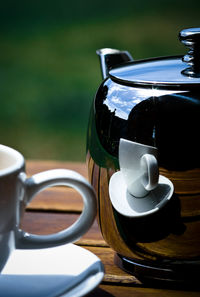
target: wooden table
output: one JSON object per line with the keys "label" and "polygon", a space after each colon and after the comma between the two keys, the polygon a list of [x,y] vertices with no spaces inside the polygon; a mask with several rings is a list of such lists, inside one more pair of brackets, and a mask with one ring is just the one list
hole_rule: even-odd
{"label": "wooden table", "polygon": [[[154,296],[171,297],[176,296],[185,297],[200,296],[200,290],[191,288],[187,290],[180,288],[166,288],[148,287],[143,284],[135,277],[126,273],[117,267],[113,262],[114,252],[111,250],[102,237],[98,225],[96,220],[91,228],[76,244],[96,254],[103,262],[105,269],[105,276],[100,286],[87,296],[103,296],[107,297],[116,296],[124,297],[137,296],[149,297]],[[72,224],[77,218],[81,212],[82,208],[82,200],[79,194],[70,188],[62,187],[53,187],[55,188],[50,188],[38,194],[28,206],[22,222],[22,226],[25,231],[38,234],[47,234],[59,231]],[[28,161],[26,165],[27,173],[28,175],[32,175],[41,171],[57,168],[63,168],[75,170],[87,178],[87,169],[84,163],[55,162],[53,161]]]}

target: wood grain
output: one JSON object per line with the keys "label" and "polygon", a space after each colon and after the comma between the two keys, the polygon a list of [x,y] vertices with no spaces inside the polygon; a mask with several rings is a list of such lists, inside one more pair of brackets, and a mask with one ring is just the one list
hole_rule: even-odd
{"label": "wood grain", "polygon": [[86,164],[85,163],[75,162],[69,162],[55,161],[51,161],[33,160],[28,160],[26,163],[26,169],[27,175],[32,175],[37,173],[43,171],[54,169],[66,169],[73,170],[80,173],[81,174],[86,178],[88,177],[87,172]]}
{"label": "wood grain", "polygon": [[[28,204],[27,209],[32,210],[55,211],[61,211],[59,212],[65,211],[73,213],[79,213],[82,211],[83,205],[82,199],[79,193],[72,188],[62,187],[52,187],[45,190],[36,195],[29,205]],[[87,179],[87,171],[85,163],[73,163],[53,161],[33,161],[29,160],[26,164],[27,175],[30,176],[39,172],[48,170],[61,168],[64,169],[74,170],[82,175]]]}
{"label": "wood grain", "polygon": [[27,207],[28,210],[31,210],[56,211],[64,212],[79,213],[82,211],[83,207],[83,202],[81,196],[78,192],[71,188],[63,187],[52,187],[54,188],[50,188],[46,189],[38,194],[34,198]]}
{"label": "wood grain", "polygon": [[171,289],[150,288],[137,286],[115,286],[107,284],[101,284],[97,289],[88,295],[88,297],[98,297],[102,296],[107,297],[129,297],[133,296],[134,297],[167,297],[198,297],[200,296],[200,292],[198,291],[189,291],[185,290],[185,291],[180,289],[178,290],[174,289],[170,290]]}
{"label": "wood grain", "polygon": [[[24,231],[41,235],[49,234],[53,233],[58,232],[68,227],[74,223],[80,215],[68,213],[38,212],[27,211],[24,215],[21,225]],[[81,245],[85,245],[85,242],[90,242],[90,244],[94,243],[94,246],[108,246],[103,239],[96,220],[95,221],[90,229],[77,243]]]}

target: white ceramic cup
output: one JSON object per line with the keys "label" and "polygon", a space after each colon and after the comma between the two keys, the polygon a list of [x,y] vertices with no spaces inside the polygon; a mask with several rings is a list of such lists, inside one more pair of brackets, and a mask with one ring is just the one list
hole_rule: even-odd
{"label": "white ceramic cup", "polygon": [[[96,195],[91,185],[79,174],[71,170],[61,169],[50,170],[39,173],[27,178],[25,171],[25,162],[23,157],[20,153],[13,149],[3,145],[0,145],[0,271],[1,271],[13,249],[23,249],[44,248],[61,245],[65,243],[73,242],[79,239],[89,228],[92,224],[96,215]],[[27,233],[20,229],[20,220],[25,207],[37,193],[46,188],[58,185],[68,186],[77,190],[81,195],[83,199],[84,205],[83,211],[77,221],[68,228],[60,232],[48,235],[36,235]]]}
{"label": "white ceramic cup", "polygon": [[150,191],[156,188],[158,184],[159,174],[159,170],[156,157],[157,157],[157,149],[154,147],[145,145],[140,143],[134,142],[121,138],[119,146],[119,158],[120,170],[126,183],[128,192],[132,195],[136,197],[143,197],[147,195]]}

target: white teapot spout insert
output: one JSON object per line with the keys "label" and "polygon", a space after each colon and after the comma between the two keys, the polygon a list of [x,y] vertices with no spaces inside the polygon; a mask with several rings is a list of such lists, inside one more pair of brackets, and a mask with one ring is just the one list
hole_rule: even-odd
{"label": "white teapot spout insert", "polygon": [[130,217],[139,217],[148,215],[158,211],[171,199],[174,189],[172,182],[167,178],[159,174],[159,169],[157,161],[157,148],[120,138],[119,147],[119,159],[120,171],[119,171],[112,175],[109,185],[109,192],[112,205],[122,215]]}

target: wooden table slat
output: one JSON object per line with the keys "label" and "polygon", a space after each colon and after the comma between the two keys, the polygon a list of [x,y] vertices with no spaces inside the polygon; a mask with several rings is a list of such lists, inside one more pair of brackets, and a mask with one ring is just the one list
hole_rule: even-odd
{"label": "wooden table slat", "polygon": [[116,286],[108,284],[101,284],[98,288],[87,296],[88,297],[98,297],[102,296],[107,297],[132,297],[130,296],[137,297],[198,297],[200,296],[200,292],[194,291],[181,290],[181,289],[177,290],[156,288],[152,288],[137,286]]}
{"label": "wooden table slat", "polygon": [[[27,232],[42,235],[58,232],[68,227],[74,223],[80,215],[68,213],[62,214],[64,213],[57,213],[35,212],[31,212],[27,211],[24,215],[21,225],[22,229]],[[99,228],[96,219],[92,226],[86,234],[80,239],[78,243],[82,245],[86,242],[94,243],[95,246],[107,246],[99,230]]]}
{"label": "wooden table slat", "polygon": [[50,161],[32,160],[28,160],[26,163],[26,169],[27,175],[32,175],[40,172],[43,171],[54,169],[66,169],[73,170],[79,173],[85,177],[86,179],[87,177],[87,168],[85,163],[75,162],[70,162],[54,161]]}
{"label": "wooden table slat", "polygon": [[29,210],[50,211],[68,212],[75,213],[79,213],[82,211],[83,207],[83,202],[81,197],[79,193],[73,189],[65,187],[53,187],[51,188],[45,189],[45,190],[36,195],[26,208]]}

